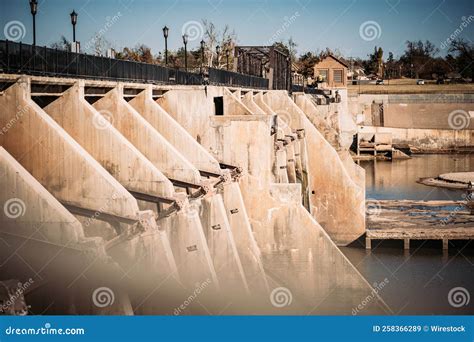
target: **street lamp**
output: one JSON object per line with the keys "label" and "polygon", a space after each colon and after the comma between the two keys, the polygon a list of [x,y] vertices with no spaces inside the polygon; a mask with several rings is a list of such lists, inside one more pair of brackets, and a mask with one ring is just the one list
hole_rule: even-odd
{"label": "street lamp", "polygon": [[75,26],[76,28],[78,14],[73,10],[74,11],[70,13],[71,21],[73,28],[73,43],[77,42],[76,41],[76,37]]}
{"label": "street lamp", "polygon": [[219,59],[220,51],[220,47],[218,44],[216,47],[217,58],[217,62],[216,60],[217,64],[217,68],[219,68]]}
{"label": "street lamp", "polygon": [[187,50],[188,36],[189,35],[185,34],[181,37],[183,38],[184,48],[185,67],[185,71],[187,71],[188,66],[187,65]]}
{"label": "street lamp", "polygon": [[230,49],[227,49],[226,52],[226,58],[227,70],[229,70],[229,63]]}
{"label": "street lamp", "polygon": [[36,46],[36,23],[35,19],[38,5],[37,0],[30,0],[30,7],[33,20],[33,46]]}
{"label": "street lamp", "polygon": [[165,65],[169,64],[168,63],[168,56],[167,45],[167,41],[169,30],[170,29],[166,26],[164,27],[163,28],[163,33],[165,40]]}
{"label": "street lamp", "polygon": [[203,72],[204,58],[205,41],[203,40],[202,39],[200,43],[201,51],[201,73]]}

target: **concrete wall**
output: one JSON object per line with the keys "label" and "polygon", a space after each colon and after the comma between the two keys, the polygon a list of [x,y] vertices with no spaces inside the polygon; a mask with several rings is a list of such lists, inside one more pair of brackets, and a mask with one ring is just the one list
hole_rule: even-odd
{"label": "concrete wall", "polygon": [[435,129],[417,129],[395,128],[384,127],[364,126],[359,126],[359,133],[390,133],[392,136],[392,142],[396,144],[409,144],[420,149],[428,151],[434,151],[442,149],[450,149],[459,147],[474,146],[474,130],[455,130],[449,129],[445,130]]}
{"label": "concrete wall", "polygon": [[[214,134],[221,135],[220,145],[215,147],[226,162],[241,165],[245,171],[245,175],[240,182],[244,200],[259,247],[262,252],[264,268],[269,276],[290,289],[294,299],[302,304],[306,309],[305,313],[317,313],[332,312],[349,313],[357,300],[371,291],[370,286],[342,254],[321,227],[301,204],[301,184],[271,184],[272,150],[272,138],[270,134],[273,117],[266,115],[243,116],[213,117]],[[369,312],[384,312],[385,305],[379,298]],[[335,292],[350,294],[348,298],[332,297]],[[324,299],[328,300],[326,304],[318,306]],[[269,288],[277,286],[273,280]]]}
{"label": "concrete wall", "polygon": [[124,217],[137,218],[138,206],[136,201],[119,182],[115,179],[48,115],[30,98],[29,85],[29,79],[22,79],[5,90],[0,97],[0,105],[2,109],[0,117],[0,127],[9,127],[0,136],[0,144],[51,193],[60,200],[74,205],[104,212]]}
{"label": "concrete wall", "polygon": [[144,118],[171,144],[189,161],[197,168],[204,171],[220,174],[221,170],[217,161],[179,124],[156,102],[152,99],[152,87],[148,86],[144,91],[130,101],[129,104]]}
{"label": "concrete wall", "polygon": [[82,82],[73,86],[59,98],[43,109],[54,119],[112,175],[127,189],[147,194],[165,197],[173,197],[174,189],[170,181],[107,120],[111,118],[104,117],[84,99],[84,83]]}
{"label": "concrete wall", "polygon": [[337,244],[345,245],[355,240],[365,232],[365,213],[360,208],[365,199],[365,189],[361,181],[361,173],[357,171],[357,177],[348,173],[338,154],[334,149],[324,138],[301,110],[284,92],[272,91],[264,95],[264,100],[275,112],[283,111],[290,115],[290,126],[294,129],[304,128],[306,137],[306,144],[308,160],[309,180],[309,199],[311,207],[311,212],[316,219],[324,228]]}
{"label": "concrete wall", "polygon": [[85,239],[83,228],[77,219],[71,214],[29,173],[2,147],[0,147],[0,179],[2,190],[0,194],[0,203],[3,209],[0,213],[0,229],[4,232],[8,232],[26,237],[35,235],[41,240],[62,245],[69,244],[71,247],[78,244]]}
{"label": "concrete wall", "polygon": [[[400,95],[395,94],[385,95],[379,95],[363,94],[350,98],[350,109],[353,114],[364,114],[364,125],[378,125],[379,120],[375,120],[377,116],[383,115],[383,127],[403,128],[426,129],[452,129],[458,125],[462,125],[462,129],[474,129],[474,125],[468,112],[474,110],[474,95],[470,94],[422,94]],[[457,120],[463,120],[456,123],[455,119],[450,114],[456,111],[465,111],[464,117],[458,114]],[[383,104],[383,114],[380,113],[378,104]],[[374,101],[378,106],[373,106]]]}
{"label": "concrete wall", "polygon": [[127,102],[123,99],[123,85],[118,86],[109,92],[102,98],[93,104],[93,107],[100,112],[109,116],[115,128],[119,131],[168,178],[172,178],[191,183],[198,184],[200,181],[200,175],[198,170],[186,159],[160,134],[156,131],[150,123],[146,120]]}
{"label": "concrete wall", "polygon": [[[0,213],[0,240],[2,247],[0,251],[0,270],[3,280],[13,277],[24,283],[29,282],[31,287],[39,287],[41,293],[41,283],[47,283],[50,291],[54,293],[50,307],[60,304],[60,310],[74,314],[81,312],[87,314],[102,314],[106,313],[122,315],[131,313],[129,297],[117,288],[117,300],[105,310],[91,304],[91,294],[98,285],[95,281],[107,282],[116,264],[110,261],[105,252],[102,238],[86,238],[80,222],[71,214],[30,174],[2,147],[0,147],[0,203],[3,209]],[[35,310],[35,295],[29,294],[28,304],[33,306],[31,310]],[[88,291],[78,291],[78,283],[85,286],[83,279],[87,279]],[[84,278],[78,282],[77,275],[81,272]],[[43,295],[46,300],[51,295]],[[70,284],[66,288],[64,284]]]}

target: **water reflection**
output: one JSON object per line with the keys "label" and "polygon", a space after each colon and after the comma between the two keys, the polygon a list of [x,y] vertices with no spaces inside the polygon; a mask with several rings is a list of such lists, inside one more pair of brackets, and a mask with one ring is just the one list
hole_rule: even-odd
{"label": "water reflection", "polygon": [[367,198],[382,199],[400,199],[423,200],[460,200],[462,192],[458,191],[426,186],[416,183],[419,178],[436,176],[443,173],[470,171],[474,170],[474,155],[416,155],[407,160],[383,161],[361,161],[360,164],[366,171],[366,188]]}
{"label": "water reflection", "polygon": [[[415,314],[474,314],[474,247],[472,242],[458,241],[450,242],[449,253],[442,252],[441,241],[412,241],[410,251],[403,251],[403,241],[372,241],[372,251],[366,251],[363,239],[359,239],[348,247],[341,248],[342,251],[366,278],[370,283],[379,282],[386,278],[390,281],[379,294],[396,314],[404,315]],[[418,155],[411,159],[388,162],[361,162],[360,164],[366,171],[366,198],[385,199],[439,200],[460,200],[463,192],[425,186],[417,183],[418,178],[436,176],[440,173],[470,171],[474,170],[474,155]],[[449,291],[456,287],[464,287],[470,294],[470,303],[458,308],[451,306],[448,300]]]}

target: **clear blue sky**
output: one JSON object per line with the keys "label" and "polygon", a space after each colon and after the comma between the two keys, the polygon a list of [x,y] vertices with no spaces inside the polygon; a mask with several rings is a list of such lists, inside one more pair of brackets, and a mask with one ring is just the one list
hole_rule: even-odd
{"label": "clear blue sky", "polygon": [[[48,45],[59,39],[62,34],[71,40],[72,32],[69,14],[74,8],[78,14],[77,39],[84,45],[97,32],[105,27],[107,20],[120,13],[119,19],[105,31],[104,37],[116,48],[144,43],[157,53],[165,48],[161,29],[165,24],[170,28],[169,49],[175,49],[181,45],[181,28],[188,22],[206,19],[215,23],[218,28],[222,28],[227,24],[237,33],[239,45],[267,45],[272,36],[285,41],[291,36],[296,42],[298,53],[327,48],[338,49],[346,56],[365,57],[376,46],[382,46],[385,52],[392,51],[397,57],[403,50],[405,40],[430,40],[439,47],[469,16],[474,16],[474,0],[275,0],[88,0],[39,0],[39,10],[37,17],[37,45]],[[28,43],[32,41],[31,17],[28,0],[0,0],[0,37],[5,40],[7,25],[13,21],[19,21],[25,28],[23,41]],[[474,38],[474,18],[463,30],[459,36],[468,39]],[[360,32],[361,25],[368,22],[369,27],[364,40]],[[198,46],[200,38],[190,42],[190,48]],[[375,29],[375,36],[370,36],[370,26]]]}

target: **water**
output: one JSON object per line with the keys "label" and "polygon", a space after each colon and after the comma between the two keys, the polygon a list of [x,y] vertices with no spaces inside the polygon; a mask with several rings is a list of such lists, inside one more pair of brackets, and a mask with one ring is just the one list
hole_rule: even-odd
{"label": "water", "polygon": [[366,193],[367,198],[380,199],[399,199],[422,200],[460,200],[462,192],[458,191],[426,186],[415,182],[420,178],[427,177],[435,177],[442,173],[472,171],[474,170],[474,155],[459,154],[453,155],[442,154],[444,155],[415,155],[413,158],[405,160],[396,160],[392,162],[386,161],[361,161],[360,166],[364,168],[366,172]]}
{"label": "water", "polygon": [[[440,241],[412,241],[410,251],[403,251],[403,241],[372,241],[372,251],[366,251],[364,241],[360,239],[349,246],[340,249],[345,254],[370,283],[380,283],[387,278],[388,284],[379,293],[395,314],[403,315],[418,314],[474,314],[474,246],[473,242],[456,241],[450,244],[449,253],[443,252]],[[415,183],[418,178],[436,176],[441,173],[474,170],[474,155],[416,155],[412,159],[389,162],[361,162],[361,166],[366,170],[366,182],[367,198],[382,199],[444,200],[460,200],[462,192],[430,187]]]}

